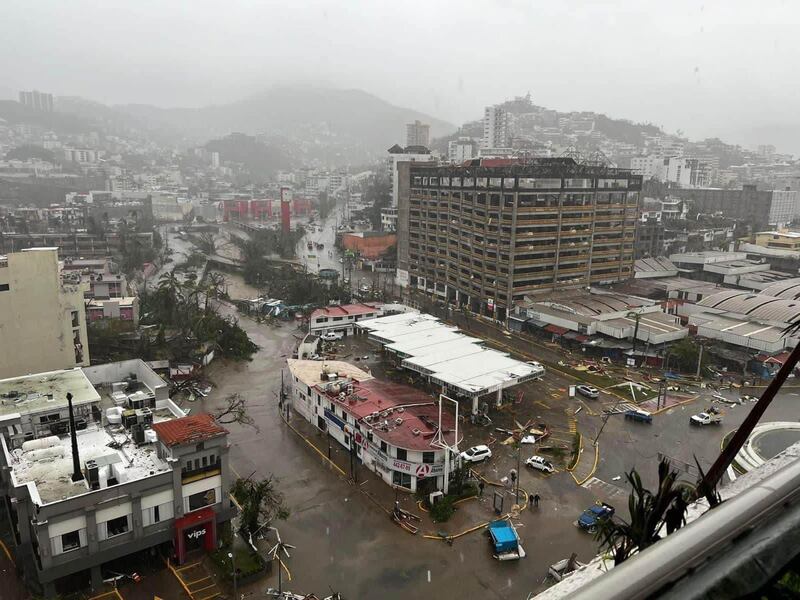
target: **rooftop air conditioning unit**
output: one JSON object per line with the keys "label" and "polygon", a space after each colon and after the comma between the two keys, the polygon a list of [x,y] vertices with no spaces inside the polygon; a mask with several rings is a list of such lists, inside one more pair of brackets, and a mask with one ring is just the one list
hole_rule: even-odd
{"label": "rooftop air conditioning unit", "polygon": [[412,433],[414,436],[418,436],[422,433],[421,432],[418,428],[414,428],[412,431]]}
{"label": "rooftop air conditioning unit", "polygon": [[398,426],[402,425],[403,421],[403,419],[398,417],[398,418],[395,419],[395,424]]}

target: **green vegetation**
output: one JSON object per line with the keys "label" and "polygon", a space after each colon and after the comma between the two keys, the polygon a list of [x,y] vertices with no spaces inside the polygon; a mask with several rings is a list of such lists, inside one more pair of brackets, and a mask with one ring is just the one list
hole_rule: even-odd
{"label": "green vegetation", "polygon": [[220,296],[225,282],[210,278],[199,282],[181,282],[173,272],[163,274],[156,290],[152,292],[148,291],[142,295],[142,325],[150,324],[158,326],[157,346],[164,346],[167,333],[179,333],[172,336],[172,343],[168,345],[174,358],[184,358],[202,347],[217,349],[223,356],[237,360],[248,360],[258,348],[250,339],[234,318],[220,315],[210,302],[211,298]]}
{"label": "green vegetation", "polygon": [[364,200],[372,207],[365,211],[373,230],[378,231],[381,229],[381,210],[389,206],[391,201],[391,188],[389,180],[383,173],[380,177],[373,178],[364,191]]}
{"label": "green vegetation", "polygon": [[430,514],[433,521],[437,523],[447,522],[451,518],[455,511],[454,502],[456,501],[456,497],[449,495],[444,497],[433,505],[430,509]]}
{"label": "green vegetation", "polygon": [[[691,339],[687,337],[679,341],[672,345],[666,367],[677,366],[678,370],[682,372],[695,372],[700,350],[700,346]],[[703,362],[704,366],[706,362],[704,355]]]}
{"label": "green vegetation", "polygon": [[289,509],[285,506],[282,494],[277,491],[273,477],[262,480],[255,480],[251,478],[237,478],[230,491],[241,507],[240,520],[240,530],[245,537],[252,534],[263,528],[268,527],[276,519],[283,520],[289,517]]}
{"label": "green vegetation", "polygon": [[264,559],[258,554],[246,548],[237,547],[231,551],[231,546],[227,545],[214,551],[210,555],[213,562],[222,576],[226,581],[232,581],[234,561],[227,555],[233,552],[237,573],[237,577],[240,579],[254,575],[262,571],[265,565]]}
{"label": "green vegetation", "polygon": [[625,475],[632,489],[628,501],[630,518],[628,522],[616,519],[600,521],[596,537],[600,544],[601,551],[607,551],[614,557],[615,565],[619,565],[638,551],[642,551],[661,539],[662,531],[666,526],[666,534],[676,531],[685,523],[685,514],[691,492],[691,487],[678,482],[678,472],[671,468],[668,460],[661,460],[658,469],[658,487],[654,493],[645,488],[637,471],[633,469]]}
{"label": "green vegetation", "polygon": [[233,317],[220,315],[211,302],[212,298],[222,297],[224,288],[224,278],[216,275],[199,282],[191,280],[182,283],[172,271],[161,276],[157,289],[153,290],[143,289],[140,295],[141,326],[155,326],[146,333],[131,332],[128,324],[114,321],[91,323],[88,328],[89,340],[92,358],[100,360],[121,360],[137,357],[147,360],[167,359],[172,360],[198,360],[210,350],[215,350],[217,355],[236,360],[249,360],[258,349]]}

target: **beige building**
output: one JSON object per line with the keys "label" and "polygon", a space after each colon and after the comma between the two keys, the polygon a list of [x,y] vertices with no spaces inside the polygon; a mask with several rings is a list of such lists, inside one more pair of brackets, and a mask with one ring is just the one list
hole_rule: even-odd
{"label": "beige building", "polygon": [[62,284],[58,260],[57,248],[34,248],[0,257],[0,379],[27,374],[90,365],[84,301],[85,284]]}

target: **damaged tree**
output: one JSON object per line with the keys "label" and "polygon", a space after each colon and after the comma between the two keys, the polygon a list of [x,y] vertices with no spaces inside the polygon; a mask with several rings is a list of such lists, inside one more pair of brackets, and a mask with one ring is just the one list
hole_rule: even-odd
{"label": "damaged tree", "polygon": [[258,431],[259,430],[252,416],[248,413],[247,400],[244,396],[238,393],[232,393],[225,397],[223,406],[213,411],[212,414],[217,422],[221,424],[228,424],[237,423],[244,426],[252,427]]}
{"label": "damaged tree", "polygon": [[250,478],[238,478],[232,487],[231,492],[241,506],[240,523],[240,530],[243,536],[248,539],[262,529],[270,526],[273,521],[287,519],[290,513],[284,502],[283,496],[276,488],[273,476],[262,480],[254,480],[251,474]]}

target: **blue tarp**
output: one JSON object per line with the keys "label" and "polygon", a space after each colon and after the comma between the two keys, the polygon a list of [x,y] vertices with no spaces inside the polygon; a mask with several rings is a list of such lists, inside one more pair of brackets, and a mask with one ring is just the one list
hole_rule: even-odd
{"label": "blue tarp", "polygon": [[493,540],[496,552],[501,553],[513,551],[517,549],[518,545],[518,539],[516,533],[508,521],[498,520],[489,523],[489,530]]}

